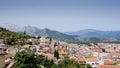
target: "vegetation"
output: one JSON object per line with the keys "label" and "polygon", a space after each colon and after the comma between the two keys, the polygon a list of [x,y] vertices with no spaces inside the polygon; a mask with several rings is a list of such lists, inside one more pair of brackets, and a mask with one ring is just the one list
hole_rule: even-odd
{"label": "vegetation", "polygon": [[55,57],[58,59],[59,59],[59,55],[58,50],[55,49],[54,56]]}
{"label": "vegetation", "polygon": [[14,68],[41,68],[39,67],[44,66],[46,68],[52,68],[50,67],[54,64],[53,60],[49,60],[43,55],[35,55],[35,54],[31,52],[27,52],[24,51],[16,53],[15,57],[14,58],[15,62],[16,62],[14,66]]}
{"label": "vegetation", "polygon": [[105,50],[106,49],[102,48],[102,52],[105,52]]}
{"label": "vegetation", "polygon": [[37,66],[34,53],[33,53],[22,51],[23,52],[16,53],[15,57],[14,58],[16,62],[15,64],[15,68],[36,68]]}
{"label": "vegetation", "polygon": [[70,41],[68,42],[73,41],[78,41],[76,38],[76,36],[67,35],[63,33],[57,31],[53,31],[48,29],[44,29],[40,31],[39,35],[44,36],[46,35],[55,39],[62,41]]}
{"label": "vegetation", "polygon": [[[27,52],[23,51],[21,52],[16,53],[16,55],[14,57],[15,62],[14,67],[15,68],[42,68],[40,67],[49,68],[84,68],[85,66],[79,64],[79,62],[73,59],[71,59],[68,57],[66,57],[62,60],[60,60],[56,63],[55,64],[53,60],[49,60],[43,55],[35,55],[35,54],[31,52]],[[87,65],[87,68],[91,68],[91,66],[89,65]]]}
{"label": "vegetation", "polygon": [[10,31],[5,29],[6,28],[1,28],[0,26],[0,38],[4,39],[6,44],[13,45],[23,45],[27,43],[26,40],[32,37],[33,36],[26,35],[24,32],[24,34]]}
{"label": "vegetation", "polygon": [[82,66],[74,59],[70,59],[69,57],[65,57],[65,59],[61,60],[58,62],[58,66],[61,68],[80,68]]}
{"label": "vegetation", "polygon": [[92,67],[89,63],[88,65],[87,63],[86,68],[92,68]]}

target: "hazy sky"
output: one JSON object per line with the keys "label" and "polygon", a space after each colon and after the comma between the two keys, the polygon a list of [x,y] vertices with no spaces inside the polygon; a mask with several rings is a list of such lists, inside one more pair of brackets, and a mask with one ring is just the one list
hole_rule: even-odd
{"label": "hazy sky", "polygon": [[45,28],[49,28],[55,30],[61,31],[62,32],[71,31],[75,31],[83,29],[89,29],[106,30],[120,30],[120,0],[0,0],[0,23],[10,23],[20,25],[25,25],[29,24],[35,26],[42,29]]}

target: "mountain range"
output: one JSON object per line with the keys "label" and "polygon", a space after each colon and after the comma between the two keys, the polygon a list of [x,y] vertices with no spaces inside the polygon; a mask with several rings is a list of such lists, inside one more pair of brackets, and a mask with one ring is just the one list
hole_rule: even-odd
{"label": "mountain range", "polygon": [[2,23],[1,25],[0,23],[0,27],[2,27],[15,32],[24,32],[24,31],[28,34],[37,35],[38,33],[39,31],[40,33],[40,29],[36,27],[29,25],[22,26],[21,24],[21,26],[13,24],[6,23]]}
{"label": "mountain range", "polygon": [[120,31],[103,31],[91,29],[87,29],[85,30],[81,30],[74,32],[66,32],[66,34],[71,35],[78,35],[84,37],[93,37],[102,38],[113,37],[119,39],[120,37]]}
{"label": "mountain range", "polygon": [[[19,32],[23,33],[26,32],[24,33],[29,34],[37,36],[46,36],[50,37],[63,41],[67,42],[76,41],[80,41],[79,38],[79,36],[77,36],[67,35],[67,34],[56,31],[45,28],[46,29],[40,29],[34,26],[29,25],[21,26],[7,23],[2,23],[1,25],[0,23],[0,27],[5,28],[11,31]],[[78,38],[77,39],[77,37],[78,37]]]}
{"label": "mountain range", "polygon": [[40,29],[34,26],[29,25],[23,26],[16,25],[12,24],[4,23],[2,24],[0,24],[0,27],[2,27],[12,31],[19,32],[27,32],[25,33],[39,36],[48,36],[62,41],[71,42],[107,42],[120,41],[120,31],[102,31],[93,29],[89,29],[81,30],[74,32],[67,32],[63,33],[58,31],[47,29],[49,28],[41,29]]}
{"label": "mountain range", "polygon": [[96,40],[101,41],[107,42],[108,41],[112,42],[113,41],[120,41],[120,31],[103,31],[92,29],[84,29],[86,30],[81,30],[74,32],[65,32],[65,34],[72,35],[77,35],[85,39],[83,40],[86,41],[90,41],[91,38],[95,38],[94,39],[96,38]]}

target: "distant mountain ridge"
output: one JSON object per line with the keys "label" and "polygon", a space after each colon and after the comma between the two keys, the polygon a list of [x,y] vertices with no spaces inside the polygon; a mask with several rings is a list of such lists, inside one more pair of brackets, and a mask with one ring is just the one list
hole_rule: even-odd
{"label": "distant mountain ridge", "polygon": [[[21,26],[10,24],[6,23],[8,24],[5,23],[4,24],[0,24],[0,27],[2,27],[12,31],[19,32],[27,32],[25,33],[39,36],[48,36],[59,40],[69,42],[74,41],[80,41],[80,38],[81,37],[68,35],[57,31],[56,31],[45,28],[46,29],[40,29],[36,27],[28,25],[29,26]],[[79,39],[79,40],[78,40],[78,39]]]}
{"label": "distant mountain ridge", "polygon": [[103,31],[91,29],[87,29],[85,30],[81,30],[74,32],[67,32],[64,34],[72,35],[76,35],[80,36],[84,38],[93,38],[94,37],[102,40],[109,41],[116,41],[120,40],[120,31]]}
{"label": "distant mountain ridge", "polygon": [[[68,35],[57,31],[52,30],[45,28],[47,29],[42,29],[39,34],[41,36],[48,36],[59,40],[69,42],[74,41],[78,41],[77,37],[76,39],[77,36]],[[79,36],[79,38],[80,38],[80,37]],[[80,40],[79,39],[79,41],[80,41]]]}
{"label": "distant mountain ridge", "polygon": [[67,32],[64,34],[73,35],[78,35],[84,37],[102,37],[100,36],[105,37],[116,37],[117,39],[118,35],[120,38],[120,31],[103,31],[92,29],[88,29],[84,30],[80,30],[75,32]]}
{"label": "distant mountain ridge", "polygon": [[12,31],[19,32],[26,32],[28,34],[37,35],[40,30],[39,28],[29,25],[21,26],[23,25],[17,25],[6,23],[2,23],[1,25],[0,23],[0,27],[5,28]]}
{"label": "distant mountain ridge", "polygon": [[27,32],[25,33],[39,36],[48,36],[62,41],[71,42],[99,42],[103,41],[101,42],[107,41],[111,41],[109,42],[114,41],[120,41],[120,31],[103,31],[91,29],[81,30],[74,32],[68,32],[62,33],[57,31],[51,30],[47,28],[43,29],[40,29],[36,27],[29,25],[25,26],[21,26],[12,24],[7,24],[9,23],[5,24],[7,23],[3,24],[0,24],[0,27],[2,27],[12,31],[19,32]]}

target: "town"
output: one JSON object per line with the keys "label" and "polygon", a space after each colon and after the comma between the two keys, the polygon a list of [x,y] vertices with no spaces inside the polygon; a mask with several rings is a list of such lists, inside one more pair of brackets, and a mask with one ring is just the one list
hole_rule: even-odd
{"label": "town", "polygon": [[0,68],[120,68],[120,0],[0,0]]}
{"label": "town", "polygon": [[[120,68],[120,44],[114,43],[99,43],[93,44],[95,43],[89,43],[89,45],[87,44],[76,44],[64,42],[54,39],[50,37],[41,37],[34,39],[35,38],[31,38],[26,40],[27,42],[31,42],[31,44],[26,44],[22,46],[15,46],[7,45],[4,43],[4,39],[0,39],[0,57],[1,61],[0,64],[0,68],[4,67],[5,65],[6,67],[7,68],[11,68],[14,63],[15,63],[13,59],[16,53],[19,52],[24,51],[29,52],[31,51],[35,53],[33,54],[41,55],[39,54],[45,55],[48,59],[52,60],[51,59],[55,62],[59,62],[58,61],[63,59],[67,56],[68,56],[73,59],[78,61],[80,64],[85,66],[85,68],[89,68],[85,65],[88,64],[89,64],[93,67],[91,68]],[[54,51],[57,50],[58,50],[59,58],[56,58],[54,55]]]}

